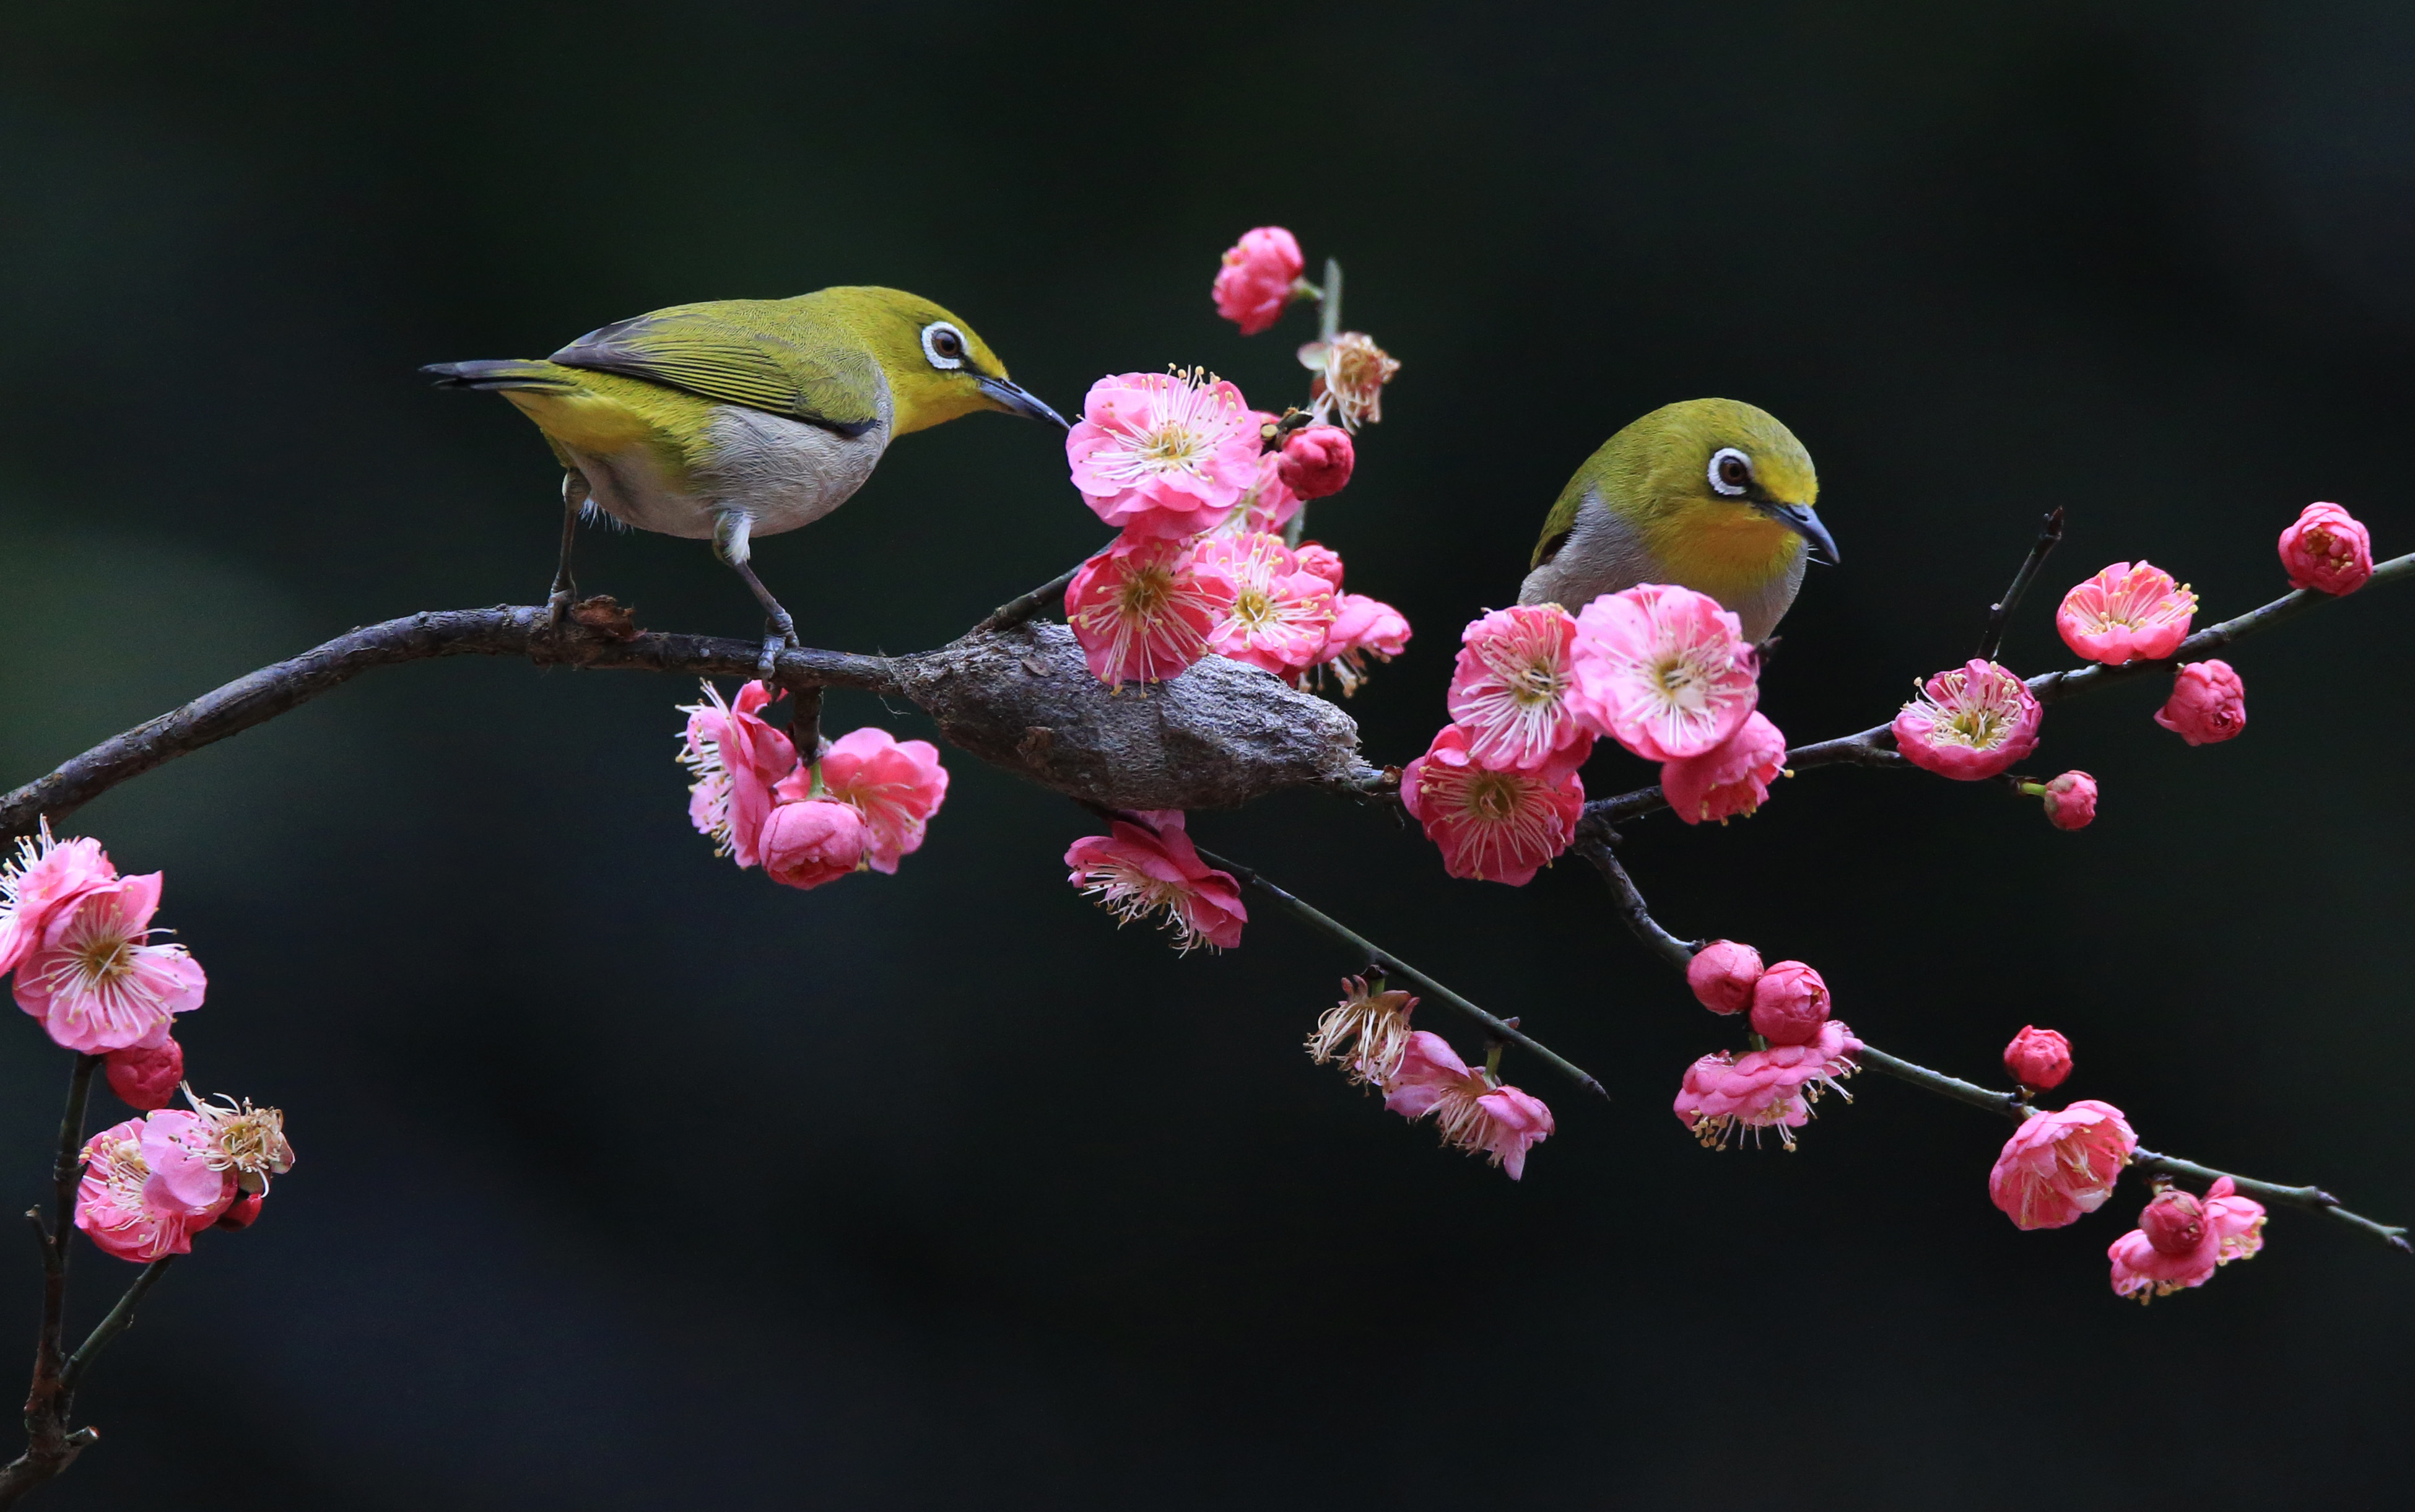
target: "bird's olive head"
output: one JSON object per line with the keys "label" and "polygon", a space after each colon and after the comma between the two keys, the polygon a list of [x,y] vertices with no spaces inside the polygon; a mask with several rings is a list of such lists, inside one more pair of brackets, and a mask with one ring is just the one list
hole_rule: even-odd
{"label": "bird's olive head", "polygon": [[1767,560],[1776,571],[1793,564],[1796,551],[1808,549],[1812,560],[1834,564],[1840,559],[1835,542],[1814,511],[1818,491],[1817,473],[1805,447],[1784,425],[1758,407],[1730,399],[1701,399],[1670,405],[1635,423],[1622,436],[1635,433],[1629,462],[1640,473],[1648,532],[1679,556],[1715,554],[1738,563]]}
{"label": "bird's olive head", "polygon": [[842,297],[846,318],[871,347],[887,379],[895,409],[892,434],[900,435],[934,426],[980,410],[994,410],[1067,426],[1057,411],[1009,380],[1004,365],[968,324],[937,304],[904,292],[878,288],[825,291]]}

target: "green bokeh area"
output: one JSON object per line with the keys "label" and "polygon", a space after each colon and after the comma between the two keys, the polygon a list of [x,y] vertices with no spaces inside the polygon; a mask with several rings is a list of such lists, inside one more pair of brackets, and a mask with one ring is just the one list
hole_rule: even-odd
{"label": "green bokeh area", "polygon": [[[1736,1039],[1627,937],[1580,865],[1516,890],[1445,879],[1432,848],[1379,814],[1303,794],[1194,828],[1598,1072],[1613,1100],[1587,1105],[1513,1053],[1504,1069],[1559,1115],[1515,1186],[1309,1064],[1298,1042],[1355,961],[1268,913],[1233,953],[1180,959],[1063,886],[1078,808],[954,753],[949,803],[903,871],[799,894],[716,861],[685,823],[672,680],[459,659],[388,669],[106,797],[75,818],[128,870],[167,870],[163,917],[209,969],[210,1001],[182,1030],[197,1084],[284,1106],[301,1160],[253,1231],[203,1237],[83,1393],[103,1443],[45,1496],[63,1508],[1152,1507],[1721,1506],[1772,1508],[2372,1505],[2394,1482],[2415,1272],[2344,1227],[2283,1211],[2258,1258],[2144,1311],[2109,1295],[2104,1256],[2140,1192],[2064,1232],[2018,1234],[1983,1190],[2002,1125],[1871,1076],[1824,1103],[1800,1151],[1701,1151],[1668,1112],[1685,1065]],[[1216,253],[1249,225],[1280,221],[1349,269],[1349,316],[1404,361],[1351,487],[1312,526],[1418,636],[1351,704],[1374,759],[1405,761],[1438,726],[1458,626],[1513,598],[1536,526],[1567,474],[1619,424],[1666,400],[1716,393],[1767,406],[1808,444],[1844,565],[1814,573],[1766,678],[1763,709],[1798,741],[1864,727],[1971,648],[2046,507],[2068,508],[2071,535],[2005,647],[2025,673],[2062,665],[2052,594],[2108,561],[2152,557],[2227,616],[2282,591],[2272,538],[2312,499],[2346,502],[2389,555],[2415,546],[2402,453],[2415,363],[2415,16],[2385,5],[1590,6],[1565,18],[1455,8],[431,4],[21,7],[0,20],[0,785],[270,660],[395,614],[541,598],[551,569],[556,472],[508,405],[426,387],[421,362],[539,354],[606,321],[677,302],[889,282],[949,305],[1061,411],[1102,373],[1204,363],[1271,405],[1298,397],[1309,316],[1243,340],[1208,306]],[[2409,885],[2408,590],[2362,595],[2238,648],[2252,721],[2241,740],[2195,751],[2152,726],[2146,686],[2050,710],[2037,765],[2093,771],[2103,816],[2070,835],[1993,788],[1857,769],[1804,773],[1746,823],[1636,823],[1628,856],[1668,926],[1813,961],[1872,1043],[1976,1078],[2025,1022],[2071,1035],[2075,1095],[2116,1101],[2154,1146],[2415,1217],[2396,1061]],[[1048,431],[988,415],[904,441],[848,509],[758,553],[811,644],[867,651],[930,647],[1099,543]],[[753,606],[700,544],[591,532],[581,576],[659,628],[751,635]],[[0,1191],[34,1201],[67,1061],[24,1020],[0,1044]],[[30,1245],[0,1270],[0,1324],[30,1334],[38,1282]],[[836,693],[829,723],[930,735],[915,710]],[[1596,793],[1651,778],[1609,750],[1585,773]],[[78,1307],[132,1268],[85,1250]]]}

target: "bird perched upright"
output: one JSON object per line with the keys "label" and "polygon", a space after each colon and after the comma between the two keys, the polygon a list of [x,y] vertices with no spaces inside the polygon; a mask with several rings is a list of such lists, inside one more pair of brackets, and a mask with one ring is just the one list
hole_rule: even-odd
{"label": "bird perched upright", "polygon": [[1747,639],[1764,639],[1792,604],[1809,560],[1838,562],[1836,544],[1814,513],[1818,481],[1810,457],[1791,431],[1767,412],[1739,401],[1706,398],[1671,404],[1642,416],[1616,433],[1576,472],[1547,518],[1519,598],[1522,604],[1557,603],[1574,611],[1599,595],[1647,582],[1677,584],[1706,594],[1739,616]]}
{"label": "bird perched upright", "polygon": [[881,287],[835,287],[788,299],[723,301],[677,306],[601,327],[540,361],[471,361],[426,366],[441,387],[499,391],[539,427],[564,469],[562,555],[549,603],[558,624],[575,597],[570,556],[580,514],[591,506],[636,529],[713,542],[716,554],[741,575],[769,615],[765,674],[781,645],[794,643],[794,622],[749,565],[752,537],[797,529],[831,513],[862,487],[892,439],[984,409],[1067,424],[1055,411],[1008,379],[1004,366],[969,327],[936,303]]}

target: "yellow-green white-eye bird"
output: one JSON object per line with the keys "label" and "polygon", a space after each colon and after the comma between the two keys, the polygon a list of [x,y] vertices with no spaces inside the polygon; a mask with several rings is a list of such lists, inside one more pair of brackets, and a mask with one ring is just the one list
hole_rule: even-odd
{"label": "yellow-green white-eye bird", "polygon": [[1008,379],[1005,367],[970,327],[936,303],[880,287],[835,287],[788,299],[719,301],[674,307],[601,327],[540,361],[472,361],[427,366],[441,386],[499,391],[539,427],[564,469],[562,547],[550,604],[557,624],[575,597],[570,553],[580,514],[591,507],[636,529],[713,542],[716,553],[743,577],[772,621],[764,661],[795,638],[793,621],[750,567],[751,538],[800,528],[832,512],[862,487],[892,439],[984,409],[1067,424],[1055,411]]}
{"label": "yellow-green white-eye bird", "polygon": [[1556,603],[1576,611],[1597,596],[1648,582],[1678,584],[1706,594],[1739,616],[1746,639],[1763,640],[1793,603],[1808,561],[1838,561],[1836,545],[1816,515],[1817,479],[1810,457],[1793,434],[1769,412],[1739,401],[1707,397],[1663,406],[1625,427],[1590,457],[1569,480],[1546,522],[1520,595],[1522,604]]}

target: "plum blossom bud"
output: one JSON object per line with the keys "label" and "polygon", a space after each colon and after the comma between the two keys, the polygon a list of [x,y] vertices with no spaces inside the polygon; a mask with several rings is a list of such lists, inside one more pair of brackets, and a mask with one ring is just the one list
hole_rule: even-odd
{"label": "plum blossom bud", "polygon": [[1304,257],[1293,233],[1282,227],[1257,227],[1244,233],[1237,245],[1223,252],[1212,292],[1219,315],[1238,324],[1244,336],[1259,334],[1272,326],[1293,296],[1293,286],[1304,269]]}
{"label": "plum blossom bud", "polygon": [[1345,569],[1343,561],[1339,554],[1316,542],[1303,542],[1295,551],[1298,568],[1326,580],[1338,595],[1342,586]]}
{"label": "plum blossom bud", "polygon": [[1813,1041],[1830,1016],[1830,995],[1819,971],[1799,961],[1783,961],[1768,968],[1752,986],[1750,1020],[1753,1030],[1774,1045],[1798,1045]]}
{"label": "plum blossom bud", "polygon": [[1723,939],[1711,942],[1694,954],[1686,970],[1688,986],[1702,1004],[1715,1013],[1734,1014],[1747,1009],[1753,1000],[1754,985],[1762,973],[1762,961],[1758,951],[1748,945]]}
{"label": "plum blossom bud", "polygon": [[2138,1226],[2155,1250],[2166,1255],[2186,1255],[2201,1247],[2210,1231],[2203,1205],[2195,1196],[2177,1189],[2167,1189],[2156,1193],[2141,1213]]}
{"label": "plum blossom bud", "polygon": [[2020,790],[2025,794],[2041,798],[2048,822],[2059,830],[2075,831],[2090,824],[2095,816],[2098,789],[2097,782],[2088,773],[2075,770],[2061,774],[2043,785],[2023,783]]}
{"label": "plum blossom bud", "polygon": [[2180,735],[2192,746],[2226,741],[2241,733],[2244,726],[2243,682],[2228,662],[2214,659],[2183,665],[2177,673],[2171,697],[2153,716],[2158,725]]}
{"label": "plum blossom bud", "polygon": [[871,836],[862,812],[850,803],[826,798],[777,805],[767,819],[761,832],[762,866],[774,882],[806,891],[838,879],[869,864]]}
{"label": "plum blossom bud", "polygon": [[220,1214],[212,1226],[219,1229],[237,1231],[247,1228],[257,1220],[264,1201],[265,1192],[251,1192],[240,1196]]}
{"label": "plum blossom bud", "polygon": [[2312,589],[2334,595],[2345,595],[2363,586],[2374,571],[2368,529],[2334,502],[2311,503],[2279,537],[2278,551],[2293,589]]}
{"label": "plum blossom bud", "polygon": [[184,1058],[180,1044],[171,1036],[156,1046],[128,1048],[109,1053],[106,1062],[106,1076],[112,1091],[128,1105],[147,1112],[169,1107],[184,1079]]}
{"label": "plum blossom bud", "polygon": [[1336,494],[1348,483],[1355,466],[1355,447],[1348,431],[1331,425],[1313,425],[1293,431],[1283,442],[1276,470],[1281,480],[1300,500],[1312,500]]}
{"label": "plum blossom bud", "polygon": [[2071,1047],[2066,1038],[2057,1031],[2026,1025],[2004,1049],[2003,1063],[2007,1072],[2019,1085],[2035,1090],[2048,1090],[2063,1083],[2072,1070]]}

